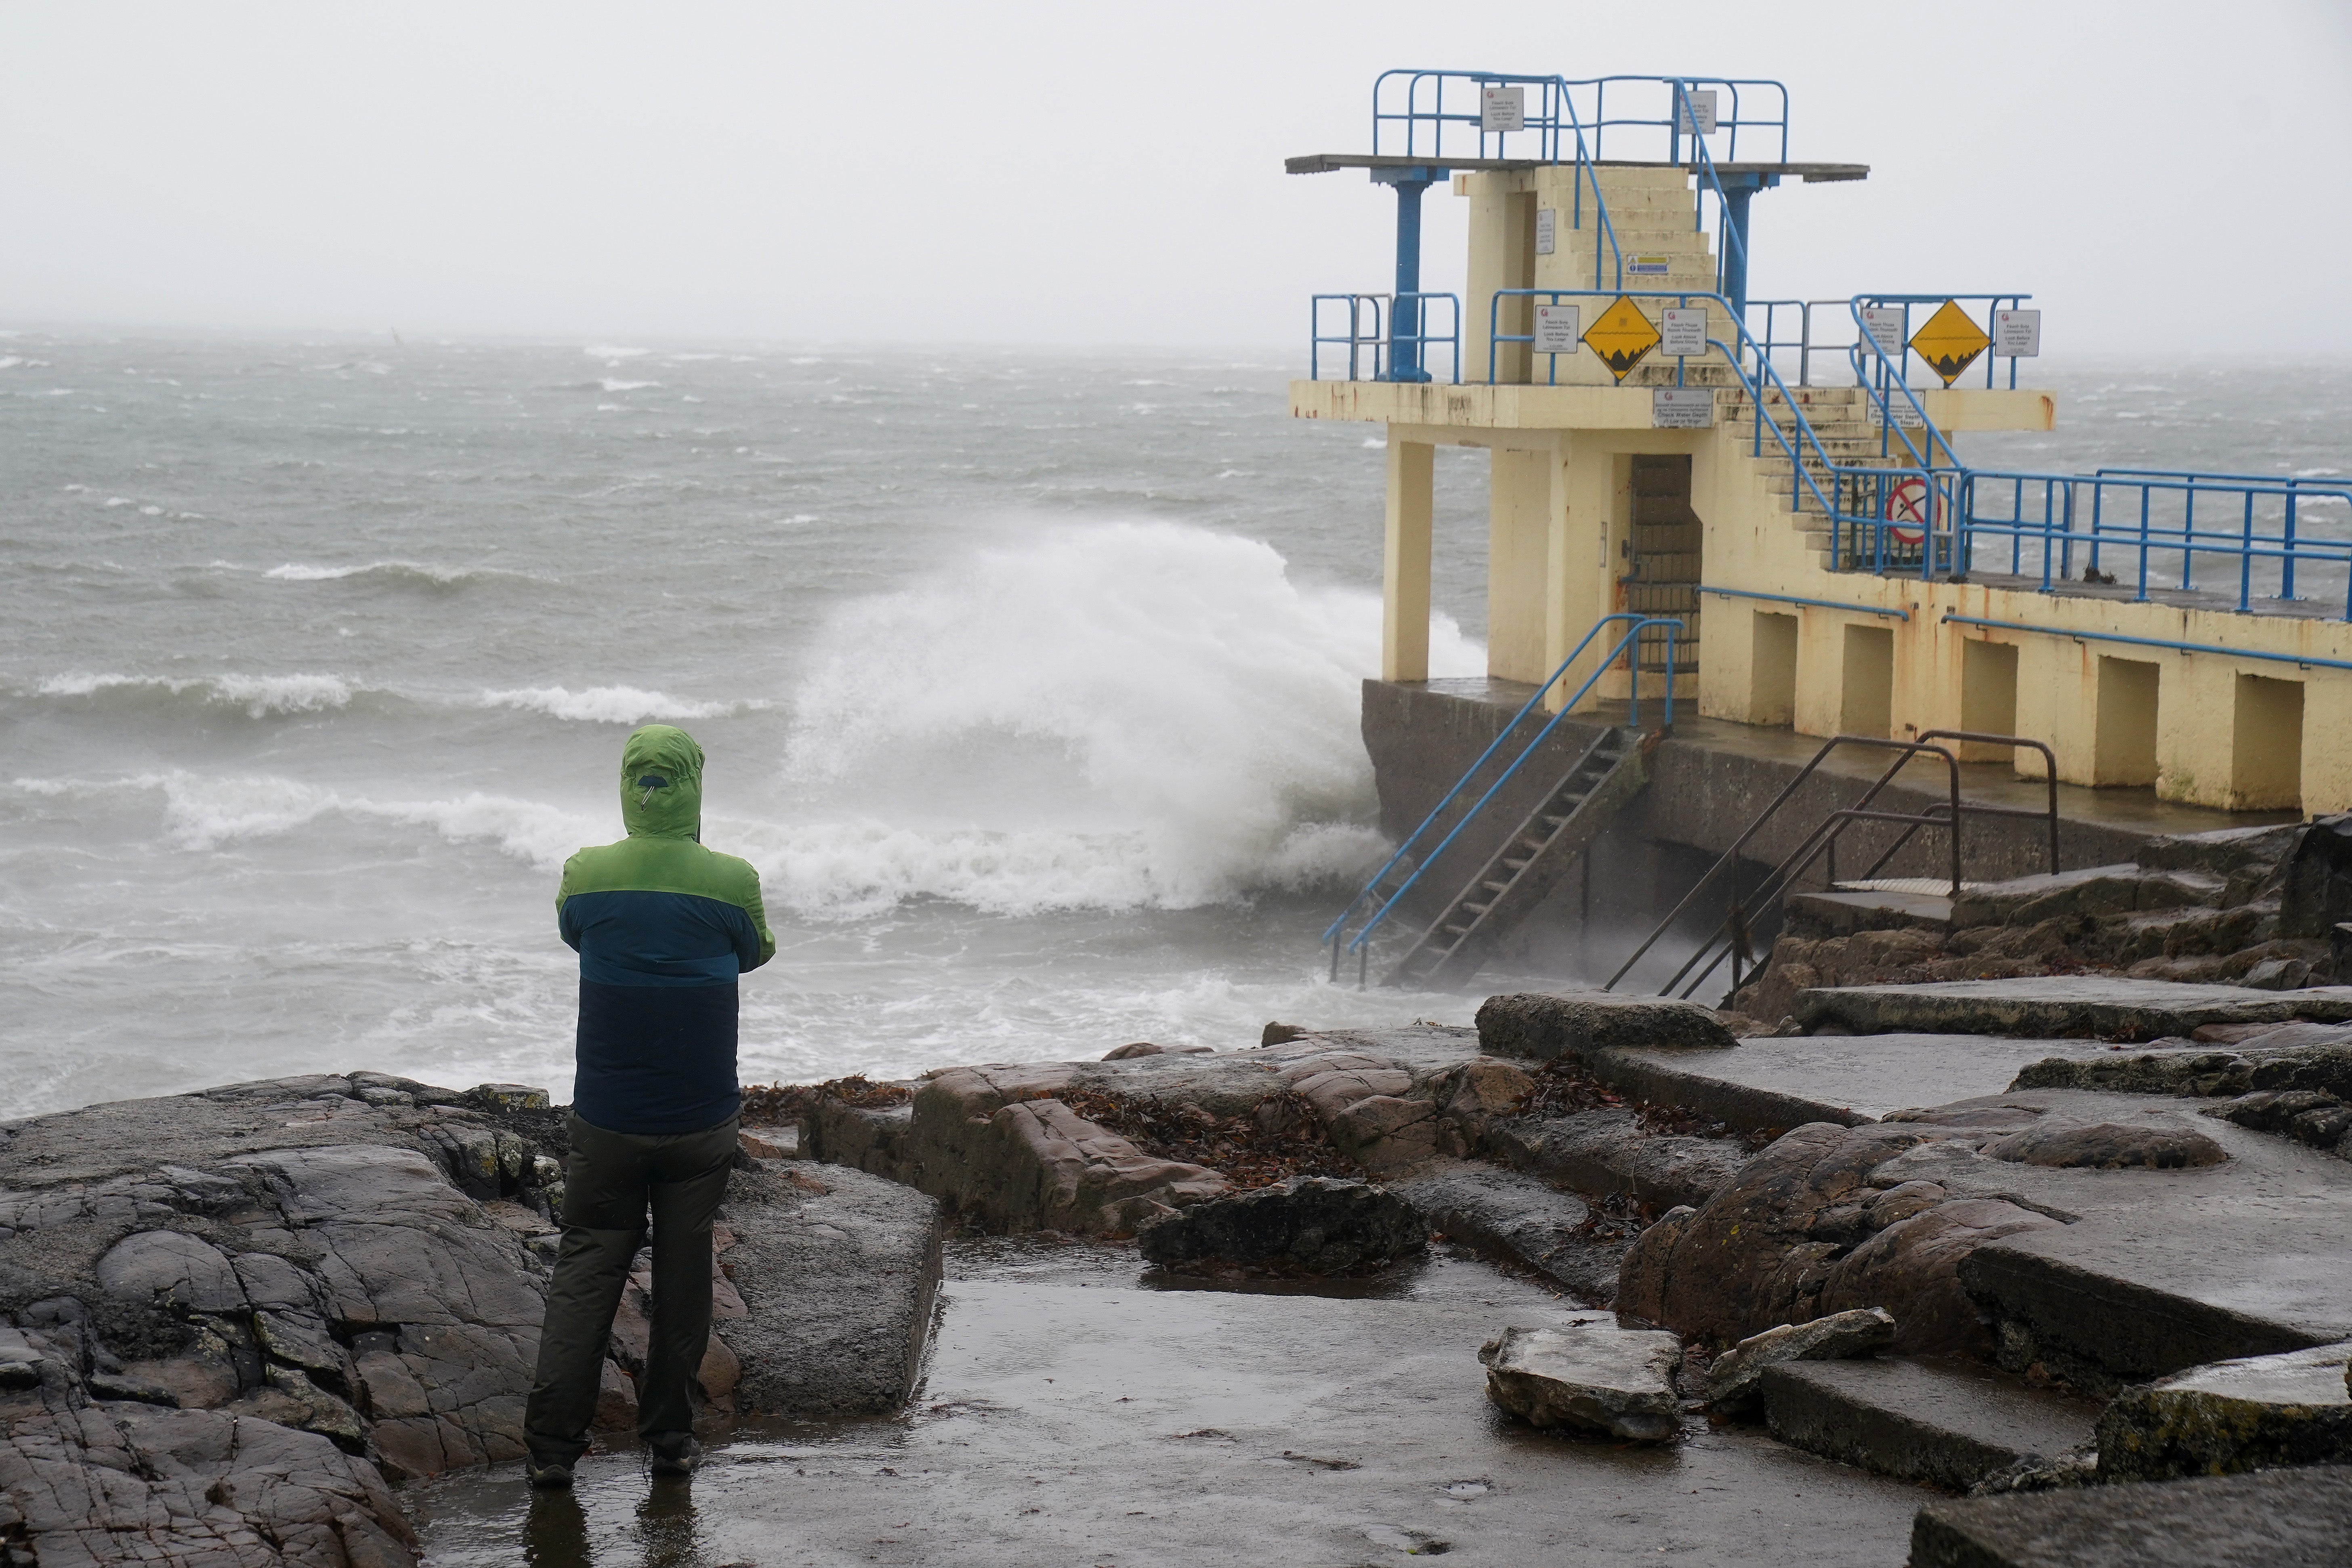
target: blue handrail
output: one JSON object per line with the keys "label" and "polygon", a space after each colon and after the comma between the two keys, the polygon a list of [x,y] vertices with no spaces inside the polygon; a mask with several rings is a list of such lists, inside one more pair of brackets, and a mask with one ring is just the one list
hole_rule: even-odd
{"label": "blue handrail", "polygon": [[[1379,907],[1348,946],[1349,951],[1362,951],[1373,931],[1468,825],[1479,816],[1495,796],[1619,658],[1638,647],[1644,629],[1663,628],[1666,646],[1664,709],[1666,726],[1671,728],[1674,712],[1675,638],[1682,629],[1680,621],[1618,611],[1600,618],[1555,670],[1546,679],[1412,833],[1409,835],[1324,932],[1322,940],[1333,946],[1333,974],[1336,979],[1341,934],[1349,919],[1370,900],[1378,900]],[[1406,858],[1552,687],[1560,681],[1604,627],[1622,620],[1633,623],[1577,689],[1454,826],[1419,862],[1412,873],[1391,893],[1380,896],[1380,883]],[[1640,659],[1629,658],[1633,677],[1627,726],[1638,730],[1640,720]]]}
{"label": "blue handrail", "polygon": [[[1452,383],[1460,383],[1462,305],[1458,297],[1449,292],[1424,291],[1397,295],[1387,293],[1322,293],[1310,296],[1310,379],[1320,380],[1320,351],[1325,344],[1344,345],[1348,348],[1348,380],[1367,379],[1359,374],[1362,351],[1370,350],[1373,380],[1388,380],[1396,345],[1414,344],[1422,351],[1410,357],[1425,369],[1429,346],[1441,344],[1450,348]],[[1324,305],[1334,300],[1347,304],[1346,331],[1324,331]],[[1448,331],[1433,331],[1430,306],[1441,301],[1450,307],[1447,316]],[[1403,302],[1412,302],[1416,331],[1398,331],[1393,324],[1408,313],[1393,307]],[[1369,311],[1371,331],[1362,331]]]}
{"label": "blue handrail", "polygon": [[[2179,475],[2129,470],[2084,475],[1963,469],[1956,515],[1959,535],[1955,565],[1973,564],[1979,536],[2011,540],[2011,575],[2030,575],[2025,556],[2029,546],[2038,545],[2040,585],[2044,592],[2074,577],[2078,546],[2088,572],[2098,572],[2104,551],[2116,551],[2134,559],[2134,602],[2146,602],[2151,594],[2151,557],[2179,552],[2181,563],[2177,591],[2194,591],[2197,557],[2216,555],[2237,563],[2235,609],[2250,613],[2255,601],[2255,563],[2276,563],[2278,600],[2295,599],[2295,568],[2300,562],[2347,570],[2345,619],[2352,622],[2352,538],[2315,538],[2298,533],[2315,503],[2340,503],[2352,510],[2352,482],[2227,475]],[[2200,500],[2221,525],[2198,525]],[[2009,504],[2003,511],[1993,511],[2005,489]]]}
{"label": "blue handrail", "polygon": [[2083,640],[2092,640],[2158,648],[2186,654],[2210,654],[2231,658],[2294,664],[2298,667],[2352,670],[2352,661],[2316,657],[2139,637],[2057,626],[2030,624],[1962,616],[1948,612],[1940,618],[1946,623]]}

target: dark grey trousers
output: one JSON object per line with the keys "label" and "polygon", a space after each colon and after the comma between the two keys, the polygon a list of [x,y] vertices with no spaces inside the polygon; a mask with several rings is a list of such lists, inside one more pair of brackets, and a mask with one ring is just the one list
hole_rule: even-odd
{"label": "dark grey trousers", "polygon": [[535,1465],[574,1464],[586,1448],[613,1322],[632,1261],[644,1242],[648,1210],[653,1226],[651,1340],[638,1389],[639,1435],[646,1438],[691,1431],[691,1384],[705,1352],[711,1318],[711,1230],[737,1146],[738,1118],[696,1132],[674,1135],[625,1134],[597,1128],[574,1115],[569,1119],[571,1152],[566,1169],[562,1245],[547,1296],[540,1351],[525,1417],[526,1441]]}

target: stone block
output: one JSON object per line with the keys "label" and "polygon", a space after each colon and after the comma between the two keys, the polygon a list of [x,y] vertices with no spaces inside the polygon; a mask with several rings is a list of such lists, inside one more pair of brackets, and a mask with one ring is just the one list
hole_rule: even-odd
{"label": "stone block", "polygon": [[1674,1382],[1683,1356],[1681,1342],[1670,1332],[1621,1329],[1598,1320],[1580,1319],[1558,1328],[1508,1328],[1480,1349],[1479,1358],[1487,1366],[1486,1389],[1489,1401],[1536,1426],[1581,1429],[1634,1442],[1657,1443],[1680,1435],[1679,1402]]}
{"label": "stone block", "polygon": [[2352,1342],[2203,1365],[2120,1394],[2098,1425],[2099,1474],[2103,1480],[2146,1481],[2197,1475],[2225,1474],[2277,1466],[2352,1461],[2352,1395],[2346,1384],[2352,1372]]}
{"label": "stone block", "polygon": [[1767,1367],[1787,1362],[1849,1359],[1874,1354],[1891,1346],[1895,1333],[1895,1320],[1882,1309],[1872,1308],[1838,1312],[1799,1325],[1781,1325],[1745,1339],[1710,1366],[1707,1398],[1717,1410],[1736,1415],[1761,1403],[1761,1375]]}
{"label": "stone block", "polygon": [[1963,1490],[2032,1455],[2050,1459],[2088,1449],[2093,1442],[2093,1408],[1959,1362],[1855,1360],[1782,1363],[1764,1369],[1760,1381],[1768,1426],[1775,1436],[1812,1452],[1894,1477]]}
{"label": "stone block", "polygon": [[1522,994],[1491,996],[1480,1006],[1476,1018],[1481,1049],[1490,1055],[1537,1060],[1566,1057],[1578,1059],[1613,1047],[1678,1047],[1720,1049],[1736,1048],[1738,1041],[1712,1010],[1691,1003],[1587,992],[1570,994]]}
{"label": "stone block", "polygon": [[2328,1466],[2143,1485],[2128,1485],[1930,1503],[1916,1517],[1909,1568],[2336,1568],[2352,1558],[2352,1467]]}
{"label": "stone block", "polygon": [[1316,1177],[1296,1177],[1258,1189],[1210,1198],[1147,1223],[1137,1236],[1140,1251],[1149,1262],[1179,1272],[1220,1265],[1274,1266],[1317,1274],[1333,1273],[1385,1262],[1422,1250],[1428,1230],[1418,1211],[1400,1196],[1368,1183]]}

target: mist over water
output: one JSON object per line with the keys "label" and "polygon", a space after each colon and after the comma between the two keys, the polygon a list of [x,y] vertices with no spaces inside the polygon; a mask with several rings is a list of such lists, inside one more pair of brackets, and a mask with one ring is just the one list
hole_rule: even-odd
{"label": "mist over water", "polygon": [[[952,1061],[1093,1056],[1131,1038],[1239,1047],[1272,1017],[1317,1026],[1468,1016],[1475,999],[1325,987],[1315,935],[1382,850],[1358,724],[1359,681],[1378,664],[1381,458],[1363,428],[1287,419],[1280,360],[685,350],[635,344],[484,346],[115,340],[17,332],[0,345],[0,1117],[262,1075],[371,1067],[451,1083],[523,1079],[568,1096],[575,960],[555,937],[551,895],[564,857],[620,834],[614,766],[628,727],[656,719],[688,726],[709,752],[705,840],[759,865],[781,952],[743,985],[746,1080],[906,1072]],[[2133,371],[2078,377],[2089,418],[2060,437],[1964,437],[2032,447],[2034,467],[2097,459],[2104,437],[2154,439],[2183,462],[2313,469],[2345,461],[2347,384]],[[1446,450],[1439,457],[1436,671],[1475,673],[1485,577],[1484,456]]]}

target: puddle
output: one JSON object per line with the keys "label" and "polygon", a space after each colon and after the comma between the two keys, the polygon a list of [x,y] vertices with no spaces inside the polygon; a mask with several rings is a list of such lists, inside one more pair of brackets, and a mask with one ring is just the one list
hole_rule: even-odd
{"label": "puddle", "polygon": [[630,1444],[583,1460],[574,1493],[532,1496],[514,1466],[405,1489],[436,1568],[782,1568],[782,1564],[1129,1565],[1210,1563],[1333,1568],[1437,1554],[1462,1564],[1667,1557],[1677,1563],[1779,1561],[1880,1565],[1903,1560],[1916,1490],[1790,1452],[1753,1433],[1697,1431],[1676,1448],[1652,1449],[1529,1432],[1486,1405],[1475,1349],[1506,1323],[1542,1324],[1577,1315],[1576,1302],[1442,1247],[1419,1265],[1336,1290],[1153,1289],[1131,1247],[1032,1238],[968,1238],[950,1243],[938,1337],[919,1396],[900,1417],[845,1423],[763,1422],[712,1433],[706,1468],[688,1482],[652,1482]]}

